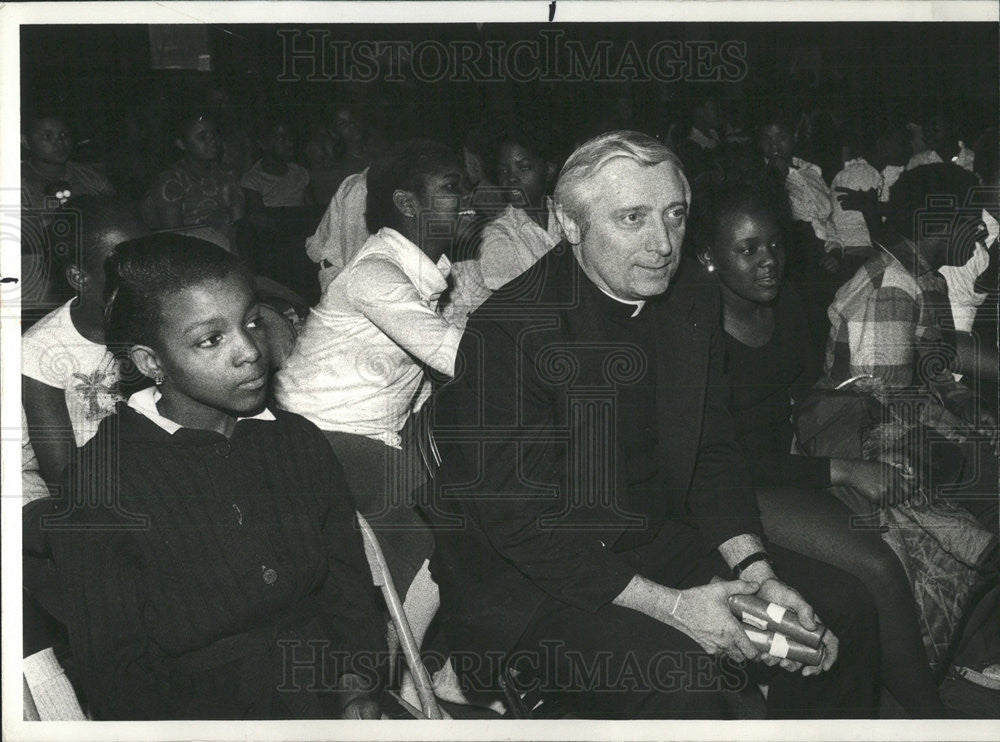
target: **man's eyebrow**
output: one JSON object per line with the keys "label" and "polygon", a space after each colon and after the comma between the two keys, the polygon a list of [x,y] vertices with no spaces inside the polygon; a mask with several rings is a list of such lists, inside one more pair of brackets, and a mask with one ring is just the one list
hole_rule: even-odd
{"label": "man's eyebrow", "polygon": [[637,204],[628,206],[620,207],[612,211],[613,214],[626,213],[637,211],[647,212],[651,210],[651,206],[644,204]]}

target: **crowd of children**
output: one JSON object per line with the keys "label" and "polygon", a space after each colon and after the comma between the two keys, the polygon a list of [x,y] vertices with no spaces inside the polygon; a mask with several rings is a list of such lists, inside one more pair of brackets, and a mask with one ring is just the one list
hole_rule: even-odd
{"label": "crowd of children", "polygon": [[[421,138],[385,144],[346,105],[300,134],[291,118],[272,114],[255,134],[260,156],[239,173],[211,113],[182,115],[173,139],[177,160],[158,174],[150,173],[140,199],[110,182],[96,166],[73,163],[71,129],[58,111],[23,116],[22,209],[45,214],[46,240],[23,247],[52,257],[54,270],[42,298],[73,297],[24,330],[22,345],[26,600],[67,627],[62,666],[92,719],[380,717],[386,682],[384,625],[354,518],[359,510],[378,532],[404,606],[417,611],[417,595],[435,587],[427,566],[435,538],[421,510],[437,458],[429,410],[436,390],[463,371],[459,347],[468,319],[494,292],[524,290],[521,278],[564,239],[553,199],[561,162],[576,140],[520,116],[489,122],[461,148]],[[841,169],[831,174],[805,159],[801,120],[778,111],[759,118],[754,139],[709,95],[693,100],[689,128],[673,141],[693,194],[681,269],[719,286],[736,440],[749,462],[766,535],[775,543],[840,567],[865,583],[878,605],[882,682],[908,715],[946,715],[938,684],[964,613],[997,569],[996,429],[997,409],[997,130],[987,128],[972,144],[958,139],[944,110],[913,126],[843,127]],[[916,400],[920,416],[849,427],[847,417]],[[72,250],[52,250],[61,212],[70,218]],[[932,508],[925,495],[957,481],[969,485]],[[288,683],[288,652],[314,682]],[[998,656],[972,669],[988,680]],[[945,584],[954,599],[935,603],[935,586]],[[920,525],[919,545],[900,521]],[[932,430],[946,445],[921,447]],[[875,529],[856,529],[858,516],[874,521]]]}

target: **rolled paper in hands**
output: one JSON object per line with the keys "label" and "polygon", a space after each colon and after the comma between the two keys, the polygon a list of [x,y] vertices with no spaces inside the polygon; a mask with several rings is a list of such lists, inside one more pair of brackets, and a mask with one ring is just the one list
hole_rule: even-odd
{"label": "rolled paper in hands", "polygon": [[742,622],[759,631],[767,631],[776,632],[809,648],[819,648],[827,627],[817,622],[816,629],[809,631],[802,626],[795,611],[766,601],[755,595],[737,594],[729,597],[730,608],[735,616]]}
{"label": "rolled paper in hands", "polygon": [[759,630],[745,623],[741,625],[747,636],[757,649],[779,658],[786,658],[810,666],[820,666],[824,656],[824,649],[810,647],[776,632]]}

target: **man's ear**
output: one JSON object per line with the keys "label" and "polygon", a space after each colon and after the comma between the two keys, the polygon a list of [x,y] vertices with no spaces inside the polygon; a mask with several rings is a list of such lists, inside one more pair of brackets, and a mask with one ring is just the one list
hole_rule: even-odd
{"label": "man's ear", "polygon": [[177,137],[174,142],[176,147],[183,151],[187,151],[183,140],[181,137]]}
{"label": "man's ear", "polygon": [[161,362],[156,352],[147,346],[141,345],[131,347],[130,354],[132,361],[138,370],[145,376],[151,379],[164,376],[164,373]]}
{"label": "man's ear", "polygon": [[555,179],[557,175],[557,167],[555,163],[551,162],[546,162],[546,176],[547,182],[552,183]]}
{"label": "man's ear", "polygon": [[400,214],[407,218],[415,218],[419,212],[419,203],[416,194],[402,189],[398,189],[393,192],[393,202],[395,207]]}
{"label": "man's ear", "polygon": [[88,279],[84,271],[77,264],[70,264],[65,269],[65,276],[67,281],[75,292],[84,292],[87,286]]}
{"label": "man's ear", "polygon": [[555,216],[568,242],[573,245],[577,245],[581,242],[582,236],[580,227],[576,220],[564,207],[561,203],[555,203]]}
{"label": "man's ear", "polygon": [[23,148],[29,151],[31,150],[29,139],[26,135],[22,134],[21,137],[21,144]]}

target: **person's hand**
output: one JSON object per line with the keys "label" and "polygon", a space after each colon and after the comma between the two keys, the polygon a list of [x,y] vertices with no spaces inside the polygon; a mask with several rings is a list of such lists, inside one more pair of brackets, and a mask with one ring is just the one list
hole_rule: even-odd
{"label": "person's hand", "polygon": [[881,507],[897,505],[910,499],[915,492],[916,478],[907,475],[899,468],[882,462],[857,459],[831,459],[831,484],[855,488],[869,500]]}
{"label": "person's hand", "polygon": [[381,710],[378,702],[368,696],[359,696],[345,703],[342,711],[341,718],[345,720],[367,720],[374,719],[376,720],[381,718]]}
{"label": "person's hand", "polygon": [[827,271],[831,273],[836,273],[840,265],[840,259],[836,252],[831,251],[824,254],[824,255],[819,261],[820,266]]}
{"label": "person's hand", "polygon": [[759,588],[759,584],[741,580],[733,581],[716,580],[709,584],[682,590],[675,607],[669,616],[664,616],[662,620],[685,633],[700,645],[705,652],[712,655],[725,654],[737,661],[758,659],[761,654],[751,642],[732,613],[728,603],[729,596],[736,594],[754,594]]}
{"label": "person's hand", "polygon": [[856,211],[864,213],[877,208],[878,200],[878,193],[877,189],[872,189],[862,190],[843,187],[836,187],[836,191],[838,195],[836,197],[844,211]]}
{"label": "person's hand", "polygon": [[[820,621],[812,608],[797,591],[774,578],[763,581],[757,594],[761,598],[796,612],[799,621],[806,630],[813,630]],[[803,676],[816,675],[831,668],[837,659],[840,642],[828,626],[821,641],[825,651],[820,666],[806,666],[783,657],[778,663],[784,669],[790,672],[797,672],[801,668]],[[763,659],[769,664],[774,664],[768,660],[769,655]]]}

